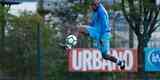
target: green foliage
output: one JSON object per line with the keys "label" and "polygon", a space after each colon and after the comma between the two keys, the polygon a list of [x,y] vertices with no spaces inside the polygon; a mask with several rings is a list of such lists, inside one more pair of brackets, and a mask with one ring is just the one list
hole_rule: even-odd
{"label": "green foliage", "polygon": [[[16,64],[12,66],[16,68],[17,76],[18,78],[23,79],[24,79],[26,75],[25,74],[29,75],[30,76],[36,76],[32,74],[35,74],[36,70],[36,50],[35,52],[36,48],[36,33],[37,29],[36,31],[38,24],[42,21],[40,21],[41,19],[37,16],[39,15],[28,15],[28,13],[25,13],[18,17],[14,18],[11,21],[11,25],[14,27],[9,31],[8,40],[8,45],[9,43],[8,47],[10,47],[11,51],[11,52],[15,54],[16,55],[12,57],[15,57]],[[12,43],[13,41],[15,43]],[[28,73],[26,72],[29,71]],[[12,42],[11,41],[12,39]]]}
{"label": "green foliage", "polygon": [[[10,72],[14,74],[12,75],[16,75],[17,79],[18,80],[35,80],[37,70],[36,67],[37,61],[36,50],[36,46],[37,36],[36,38],[37,28],[38,24],[42,23],[43,19],[37,14],[31,14],[27,12],[23,12],[25,13],[20,13],[22,14],[18,17],[13,16],[9,15],[8,14],[9,20],[9,26],[5,26],[8,28],[6,28],[7,32],[5,38],[5,53],[1,54],[1,56],[5,57],[0,59],[1,63],[1,71],[6,72]],[[44,34],[40,36],[43,38],[42,43],[44,47],[43,47],[44,49],[48,47],[49,43],[48,42],[49,38],[53,35],[49,36],[52,30],[46,25],[42,26],[41,25],[42,32],[40,33]]]}
{"label": "green foliage", "polygon": [[[0,6],[0,41],[1,39],[0,44],[0,60],[1,58],[0,63],[1,64],[0,68],[2,69],[6,68],[4,69],[10,69],[5,72],[8,72],[9,70],[13,71],[14,68],[11,68],[11,64],[9,64],[9,60],[8,60],[4,57],[11,55],[6,52],[6,54],[3,54],[3,50],[4,48],[3,44],[5,44],[4,41],[4,27],[6,24],[5,17],[7,14],[7,7],[5,7],[1,5]],[[10,56],[9,59],[12,59]],[[3,66],[4,64],[5,66],[6,67]],[[2,28],[3,28],[3,29],[2,30]],[[3,37],[2,38],[2,36],[3,36]]]}
{"label": "green foliage", "polygon": [[84,0],[84,3],[82,3],[74,4],[76,5],[72,7],[74,11],[84,14],[86,14],[90,6],[91,2],[90,0]]}
{"label": "green foliage", "polygon": [[121,9],[122,9],[121,4],[119,3],[114,4],[111,8],[112,10],[117,11]]}

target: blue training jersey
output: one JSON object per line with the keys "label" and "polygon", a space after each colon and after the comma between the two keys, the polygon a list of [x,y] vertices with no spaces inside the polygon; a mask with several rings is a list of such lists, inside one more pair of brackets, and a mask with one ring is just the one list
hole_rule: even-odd
{"label": "blue training jersey", "polygon": [[110,33],[111,29],[109,25],[109,18],[108,14],[106,10],[103,6],[104,5],[100,4],[99,5],[96,11],[93,11],[92,15],[91,20],[90,26],[93,27],[95,27],[100,34],[101,35],[102,35],[107,32],[108,33]]}

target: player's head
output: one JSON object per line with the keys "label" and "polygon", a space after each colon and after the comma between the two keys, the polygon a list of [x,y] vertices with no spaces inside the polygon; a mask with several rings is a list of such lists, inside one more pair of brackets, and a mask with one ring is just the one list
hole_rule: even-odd
{"label": "player's head", "polygon": [[100,0],[91,0],[91,7],[93,11],[94,9],[94,12],[97,8],[100,2]]}

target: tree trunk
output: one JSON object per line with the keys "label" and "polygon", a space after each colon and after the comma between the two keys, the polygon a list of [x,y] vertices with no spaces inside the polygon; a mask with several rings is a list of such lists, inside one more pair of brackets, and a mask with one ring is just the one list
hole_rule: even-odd
{"label": "tree trunk", "polygon": [[[0,22],[1,26],[0,24],[1,30],[1,49],[3,49],[4,41],[4,29],[5,23],[5,19],[4,6],[2,4],[2,12],[0,16],[1,17]],[[1,6],[1,5],[0,4],[0,6]]]}
{"label": "tree trunk", "polygon": [[[5,23],[6,25],[5,16],[5,8],[3,4],[2,6],[2,12],[0,18],[1,16],[0,22],[1,26],[0,24],[1,30],[1,34],[0,35],[1,35],[0,48],[0,52],[1,54],[0,53],[1,62],[0,63],[2,64],[6,64],[5,61],[5,55],[6,57],[5,50]],[[0,4],[0,6],[1,6],[1,5]]]}
{"label": "tree trunk", "polygon": [[141,78],[145,78],[144,67],[144,48],[147,47],[147,43],[148,43],[150,38],[146,39],[144,37],[146,36],[138,36],[138,44],[139,42],[138,47],[138,66],[139,64],[138,69],[139,73],[138,71],[139,75],[138,73],[139,76],[137,77]]}
{"label": "tree trunk", "polygon": [[[134,46],[134,34],[130,26],[129,29],[129,48],[133,48]],[[126,78],[131,79],[133,76],[132,77],[133,73],[132,72],[128,72],[127,75],[128,77]]]}
{"label": "tree trunk", "polygon": [[130,26],[129,29],[129,47],[132,48],[134,47],[134,35],[132,30]]}

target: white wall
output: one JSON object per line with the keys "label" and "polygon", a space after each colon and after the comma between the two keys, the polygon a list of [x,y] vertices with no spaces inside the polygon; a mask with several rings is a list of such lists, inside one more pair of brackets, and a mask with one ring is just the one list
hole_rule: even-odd
{"label": "white wall", "polygon": [[17,16],[21,14],[19,13],[25,11],[30,11],[34,13],[36,12],[37,6],[37,2],[24,2],[18,5],[12,5],[9,12],[10,13]]}
{"label": "white wall", "polygon": [[156,4],[160,6],[160,0],[156,0]]}

